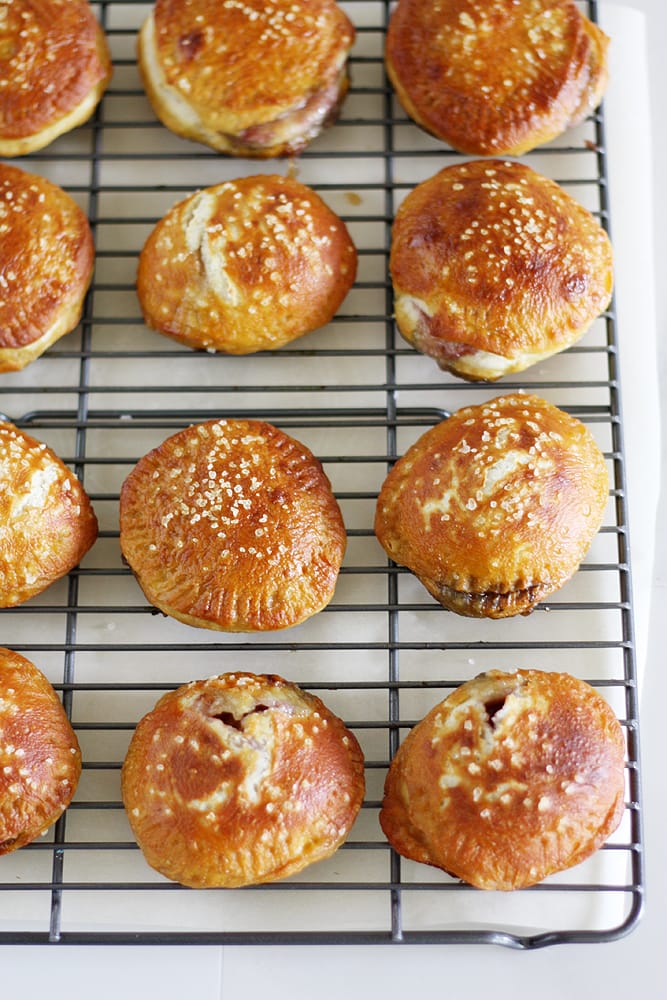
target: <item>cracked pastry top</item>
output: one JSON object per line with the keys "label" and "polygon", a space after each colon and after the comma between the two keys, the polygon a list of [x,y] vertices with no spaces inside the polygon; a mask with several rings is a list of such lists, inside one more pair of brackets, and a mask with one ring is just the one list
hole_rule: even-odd
{"label": "cracked pastry top", "polygon": [[122,797],[132,829],[147,862],[168,879],[193,887],[232,887],[270,882],[287,877],[333,854],[345,840],[362,804],[365,789],[363,757],[357,739],[320,699],[277,676],[236,672],[193,682],[163,696],[152,711],[140,721],[133,736],[122,769]]}
{"label": "cracked pastry top", "polygon": [[67,808],[76,790],[81,771],[81,755],[78,741],[57,694],[48,680],[36,666],[24,657],[6,648],[0,648],[0,856],[16,850],[31,842],[50,827]]}
{"label": "cracked pastry top", "polygon": [[123,484],[120,497],[120,542],[123,555],[149,601],[162,612],[189,625],[232,632],[276,630],[296,625],[326,607],[333,595],[346,546],[346,533],[339,508],[322,465],[304,445],[262,420],[220,420],[194,425],[174,435],[140,459]]}
{"label": "cracked pastry top", "polygon": [[595,217],[556,183],[520,163],[497,160],[478,160],[447,167],[413,189],[399,207],[393,224],[390,263],[397,325],[403,337],[422,353],[433,358],[440,367],[464,379],[492,381],[510,373],[521,371],[563,350],[579,340],[610,303],[613,286],[613,254],[609,237]]}
{"label": "cracked pastry top", "polygon": [[74,329],[80,320],[85,297],[92,278],[94,263],[94,243],[88,219],[70,195],[56,185],[39,176],[6,164],[0,164],[0,366],[0,372],[20,370],[40,356],[56,341]]}
{"label": "cracked pastry top", "polygon": [[379,821],[394,850],[411,860],[434,866],[481,889],[507,891],[527,887],[586,860],[613,834],[622,819],[625,799],[625,742],[621,726],[608,702],[587,683],[565,673],[523,669],[505,673],[495,669],[461,685],[424,717],[407,735],[389,767]]}
{"label": "cracked pastry top", "polygon": [[88,120],[104,93],[112,74],[112,67],[105,35],[87,0],[11,0],[0,4],[0,157],[21,156],[43,148],[60,136]]}
{"label": "cracked pastry top", "polygon": [[388,75],[407,114],[420,126],[458,151],[474,155],[519,155],[549,141],[583,121],[600,104],[608,79],[607,52],[610,39],[569,0],[399,0],[388,27],[385,58]]}
{"label": "cracked pastry top", "polygon": [[240,355],[278,348],[296,338],[321,327],[333,318],[356,279],[357,252],[345,224],[310,188],[289,177],[263,175],[232,180],[198,191],[174,206],[154,227],[140,254],[137,276],[137,292],[146,324],[161,333],[194,348]]}
{"label": "cracked pastry top", "polygon": [[200,142],[228,155],[265,158],[297,155],[338,116],[339,107],[349,87],[347,60],[356,33],[350,19],[333,0],[275,0],[270,4],[257,0],[157,0],[138,37],[138,60],[148,98],[162,123],[180,136]]}
{"label": "cracked pastry top", "polygon": [[15,607],[40,593],[75,567],[95,542],[98,531],[97,519],[87,494],[77,477],[49,447],[7,422],[0,422],[0,607]]}
{"label": "cracked pastry top", "polygon": [[591,433],[580,421],[538,397],[517,393],[461,409],[422,435],[394,465],[382,485],[376,506],[375,534],[389,557],[399,565],[407,567],[442,606],[464,616],[495,619],[530,613],[536,604],[563,586],[579,566],[602,523],[610,484],[604,457]]}

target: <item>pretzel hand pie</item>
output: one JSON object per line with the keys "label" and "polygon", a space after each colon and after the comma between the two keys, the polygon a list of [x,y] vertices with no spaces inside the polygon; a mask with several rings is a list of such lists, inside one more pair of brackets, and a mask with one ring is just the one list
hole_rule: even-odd
{"label": "pretzel hand pie", "polygon": [[386,68],[403,108],[417,124],[455,149],[468,154],[518,156],[562,134],[567,129],[578,124],[599,105],[608,81],[608,37],[581,12],[573,0],[399,0],[389,24],[386,48]]}
{"label": "pretzel hand pie", "polygon": [[75,567],[95,542],[98,532],[98,522],[90,501],[81,483],[65,463],[47,446],[9,423],[0,421],[0,607],[15,607],[40,593]]}
{"label": "pretzel hand pie", "polygon": [[356,738],[320,699],[279,677],[238,672],[193,682],[163,696],[152,711],[140,721],[133,736],[122,768],[122,794],[130,825],[148,863],[167,878],[191,887],[234,887],[280,880],[332,855],[345,840],[362,804],[365,786],[363,756]]}
{"label": "pretzel hand pie", "polygon": [[422,353],[433,358],[440,367],[464,379],[490,381],[524,369],[566,349],[582,337],[610,303],[613,286],[613,253],[609,237],[595,217],[556,183],[520,163],[496,160],[478,160],[450,166],[415,187],[402,202],[394,219],[390,260],[397,326],[403,337]]}
{"label": "pretzel hand pie", "polygon": [[242,0],[156,0],[138,35],[138,62],[148,97],[159,120],[174,133],[229,155],[262,158],[298,155],[327,126],[334,122],[349,86],[348,56],[355,37],[355,27],[334,0]]}
{"label": "pretzel hand pie", "polygon": [[605,460],[591,433],[580,421],[540,398],[518,393],[462,409],[423,434],[394,465],[382,485],[376,507],[375,534],[390,558],[410,570],[442,606],[464,616],[495,619],[530,613],[537,603],[560,588],[576,572],[602,522],[609,492],[609,480]]}
{"label": "pretzel hand pie", "polygon": [[80,320],[84,301],[93,274],[94,260],[94,243],[88,219],[70,195],[58,186],[39,176],[7,164],[0,164],[0,344],[0,372],[20,370],[38,357],[60,338],[74,329]]}
{"label": "pretzel hand pie", "polygon": [[590,685],[568,674],[535,670],[491,671],[461,685],[411,729],[392,761],[386,779],[380,822],[390,844],[404,857],[437,867],[481,889],[512,890],[533,885],[590,857],[618,827],[625,807],[625,743],[622,728],[610,706]]}
{"label": "pretzel hand pie", "polygon": [[232,180],[198,191],[172,207],[153,229],[140,253],[137,277],[137,292],[147,326],[190,347],[241,355],[279,347],[330,322],[356,279],[357,251],[345,224],[314,191],[290,177],[263,175]]}
{"label": "pretzel hand pie", "polygon": [[120,497],[120,540],[122,552],[150,603],[167,615],[194,626],[233,632],[275,630],[298,624],[324,608],[332,598],[346,546],[346,534],[341,513],[321,464],[304,445],[262,420],[211,420],[176,433],[139,460],[124,482]]}
{"label": "pretzel hand pie", "polygon": [[67,808],[76,790],[81,771],[81,754],[78,741],[57,694],[48,680],[34,664],[22,656],[5,648],[0,648],[0,856],[25,846],[49,828]]}
{"label": "pretzel hand pie", "polygon": [[112,65],[105,35],[88,0],[8,0],[0,5],[0,157],[22,156],[45,147],[58,137],[80,125],[88,119],[101,99],[112,75]]}

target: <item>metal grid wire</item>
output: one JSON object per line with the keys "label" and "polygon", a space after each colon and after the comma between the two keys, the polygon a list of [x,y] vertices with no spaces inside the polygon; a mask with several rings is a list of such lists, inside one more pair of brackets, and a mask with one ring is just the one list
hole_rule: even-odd
{"label": "metal grid wire", "polygon": [[[578,346],[492,388],[458,381],[410,348],[395,331],[387,266],[392,220],[400,199],[418,182],[459,157],[406,120],[387,83],[381,58],[390,4],[380,0],[344,2],[358,32],[351,63],[352,85],[339,122],[311,145],[292,169],[344,218],[359,249],[359,280],[332,324],[276,352],[241,358],[189,351],[148,330],[141,321],[134,285],[137,255],[149,230],[171,205],[197,188],[238,176],[288,170],[287,163],[236,161],[175,137],[157,122],[142,90],[135,64],[135,38],[149,3],[101,1],[95,5],[109,38],[115,65],[114,79],[93,120],[20,164],[63,185],[88,213],[96,239],[97,269],[80,327],[21,373],[1,376],[0,408],[8,418],[52,446],[83,480],[99,516],[101,536],[80,567],[31,603],[1,613],[1,641],[35,661],[59,691],[83,747],[84,771],[73,804],[46,838],[0,860],[0,940],[6,943],[461,943],[499,943],[525,949],[558,942],[610,940],[632,929],[640,913],[643,887],[636,689],[621,412],[614,309],[601,317]],[[627,809],[621,828],[592,860],[527,891],[487,894],[393,854],[380,831],[378,813],[387,765],[407,729],[459,683],[485,669],[524,667],[566,670],[596,685],[613,704],[627,735]],[[348,841],[335,856],[282,883],[240,890],[185,890],[150,871],[133,840],[120,800],[119,770],[134,726],[164,691],[187,681],[234,669],[279,673],[317,693],[356,733],[366,756],[367,799]],[[608,462],[612,487],[604,525],[576,578],[528,618],[479,623],[445,612],[409,574],[387,562],[372,533],[375,498],[389,465],[424,430],[459,407],[519,388],[534,391],[582,419],[596,435]],[[350,542],[335,597],[327,610],[288,632],[241,636],[194,629],[153,613],[119,554],[117,512],[120,485],[137,458],[178,428],[216,416],[255,416],[268,420],[305,442],[322,460],[343,510]],[[573,132],[524,158],[532,167],[556,179],[609,226],[604,118],[601,111]],[[596,20],[597,4],[583,7]]]}

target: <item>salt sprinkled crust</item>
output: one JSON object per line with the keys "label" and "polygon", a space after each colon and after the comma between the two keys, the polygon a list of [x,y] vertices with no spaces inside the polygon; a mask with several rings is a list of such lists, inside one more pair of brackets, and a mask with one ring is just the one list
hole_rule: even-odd
{"label": "salt sprinkled crust", "polygon": [[346,547],[346,533],[339,508],[321,464],[306,447],[273,426],[258,420],[211,420],[176,433],[141,459],[123,483],[120,498],[120,543],[123,554],[150,603],[165,613],[189,625],[231,632],[276,630],[296,625],[320,611],[331,600]]}
{"label": "salt sprinkled crust", "polygon": [[605,461],[591,433],[580,421],[538,397],[516,393],[462,409],[423,434],[394,465],[382,485],[376,507],[375,534],[391,559],[410,570],[442,606],[464,616],[495,619],[530,613],[537,603],[560,588],[576,572],[602,522],[610,486]]}
{"label": "salt sprinkled crust", "polygon": [[38,357],[60,338],[75,328],[80,319],[84,300],[93,274],[94,260],[93,238],[87,218],[71,197],[61,188],[41,177],[6,164],[0,165],[0,372],[20,370]]}
{"label": "salt sprinkled crust", "polygon": [[491,381],[539,362],[577,342],[610,303],[613,286],[613,254],[609,237],[593,215],[554,182],[522,164],[498,160],[478,160],[447,167],[412,190],[398,209],[393,226],[390,267],[395,296],[395,316],[401,334],[419,351],[434,358],[440,367],[466,379]]}
{"label": "salt sprinkled crust", "polygon": [[0,648],[0,855],[7,854],[31,842],[55,822],[68,806],[75,792],[81,772],[81,755],[78,741],[57,695],[47,678],[26,658],[5,648]]}
{"label": "salt sprinkled crust", "polygon": [[298,155],[335,118],[349,86],[347,59],[356,34],[351,21],[333,0],[250,0],[157,0],[138,37],[138,59],[147,95],[162,123],[178,135],[200,142],[229,155],[262,158]]}
{"label": "salt sprinkled crust", "polygon": [[363,755],[355,737],[321,700],[280,677],[237,672],[193,682],[163,696],[152,711],[138,723],[122,768],[122,797],[133,832],[148,863],[167,878],[191,887],[232,887],[280,880],[332,855],[345,840],[362,804],[364,793]]}
{"label": "salt sprinkled crust", "polygon": [[403,107],[418,125],[462,152],[475,155],[520,155],[554,138],[580,122],[600,104],[608,80],[607,54],[609,38],[579,10],[573,0],[420,0],[399,0],[388,27],[386,46],[386,69]]}
{"label": "salt sprinkled crust", "polygon": [[240,354],[277,348],[329,322],[356,280],[357,252],[344,223],[310,188],[289,177],[269,175],[240,178],[201,190],[174,206],[154,228],[140,254],[136,289],[147,325],[191,347]]}
{"label": "salt sprinkled crust", "polygon": [[437,867],[481,889],[514,890],[538,883],[551,874],[570,868],[591,856],[617,828],[624,812],[624,772],[625,744],[622,729],[609,704],[590,685],[567,674],[520,669],[510,673],[493,670],[461,685],[411,730],[392,761],[386,779],[380,822],[391,845],[404,857]]}
{"label": "salt sprinkled crust", "polygon": [[10,0],[0,5],[0,156],[8,157],[21,156],[45,147],[61,135],[84,123],[92,114],[110,81],[112,69],[106,38],[87,0],[41,0],[37,3],[26,0]]}
{"label": "salt sprinkled crust", "polygon": [[58,456],[44,444],[7,422],[0,422],[0,607],[13,607],[40,593],[75,567],[95,542],[98,531],[98,523],[90,501],[79,480]]}

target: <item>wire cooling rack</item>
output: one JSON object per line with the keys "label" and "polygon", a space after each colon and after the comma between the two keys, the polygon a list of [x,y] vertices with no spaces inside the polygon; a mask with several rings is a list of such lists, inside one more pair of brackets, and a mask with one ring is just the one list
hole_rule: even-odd
{"label": "wire cooling rack", "polygon": [[[156,121],[141,87],[135,60],[135,33],[150,9],[148,3],[102,1],[94,5],[109,37],[115,64],[114,79],[93,120],[21,164],[68,189],[89,215],[97,246],[96,274],[80,327],[21,373],[0,377],[0,411],[53,447],[84,481],[100,519],[100,538],[78,569],[27,605],[0,613],[0,641],[34,660],[60,692],[83,748],[84,770],[73,804],[45,838],[0,860],[0,941],[7,943],[499,943],[525,949],[558,942],[610,940],[631,930],[640,915],[643,883],[636,685],[621,414],[614,309],[601,317],[577,347],[491,388],[457,381],[411,349],[395,331],[387,266],[393,213],[406,192],[458,156],[408,122],[387,84],[382,58],[389,3],[351,0],[343,4],[358,28],[351,64],[352,83],[340,120],[293,164],[229,159],[174,136]],[[479,892],[437,871],[398,858],[380,833],[378,814],[387,764],[407,729],[458,684],[486,668],[532,667],[568,671],[592,683],[610,699],[627,734],[627,808],[620,829],[593,859],[532,889],[508,894]],[[135,724],[164,691],[189,680],[236,669],[280,674],[317,693],[355,731],[366,756],[367,798],[348,841],[333,857],[284,882],[240,890],[185,890],[149,870],[132,837],[120,800],[120,767]],[[579,573],[552,599],[526,619],[476,623],[437,606],[411,575],[388,563],[371,531],[377,490],[393,460],[428,427],[460,407],[519,387],[536,392],[582,419],[594,433],[607,458],[612,486],[604,525]],[[208,417],[252,415],[268,420],[309,445],[325,466],[343,511],[350,542],[334,600],[322,614],[287,632],[241,636],[194,629],[153,613],[119,554],[117,509],[120,484],[139,456],[179,428]],[[275,353],[239,358],[189,351],[149,330],[142,323],[134,288],[137,254],[158,217],[193,189],[242,175],[291,169],[345,219],[359,250],[359,280],[331,324]],[[524,159],[535,169],[553,177],[609,226],[604,117],[601,111],[580,127]],[[596,3],[583,6],[596,20]]]}

